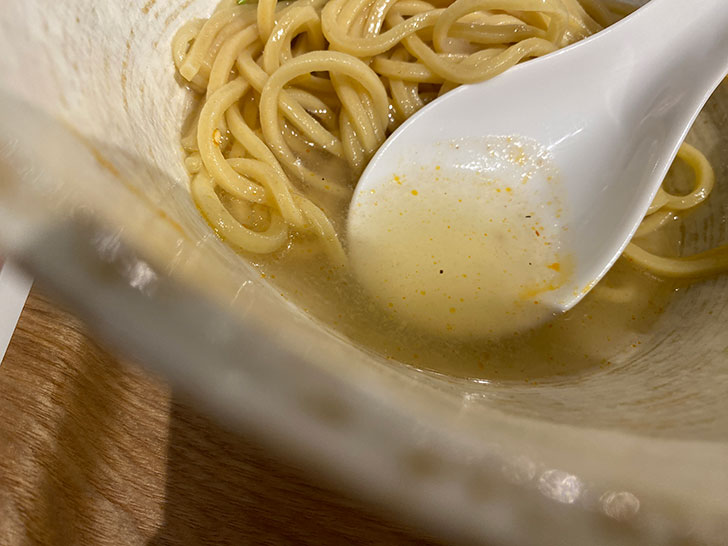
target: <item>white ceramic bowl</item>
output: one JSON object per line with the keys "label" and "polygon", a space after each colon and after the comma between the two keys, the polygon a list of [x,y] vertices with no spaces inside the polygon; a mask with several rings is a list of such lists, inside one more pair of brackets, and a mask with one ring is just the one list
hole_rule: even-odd
{"label": "white ceramic bowl", "polygon": [[[498,544],[673,544],[687,542],[725,544],[728,527],[728,276],[694,284],[674,301],[639,350],[614,356],[612,367],[531,385],[511,383],[472,383],[424,373],[381,360],[358,349],[295,309],[209,231],[189,198],[178,135],[190,98],[175,78],[170,51],[170,38],[184,21],[210,13],[215,0],[63,2],[6,2],[0,12],[0,87],[68,124],[70,131],[53,126],[29,110],[15,108],[0,119],[2,130],[36,138],[37,147],[0,146],[0,156],[15,166],[0,173],[0,242],[39,277],[68,299],[109,342],[166,375],[230,424],[258,434],[262,441],[316,467],[357,494],[390,507],[449,538]],[[719,185],[709,207],[691,218],[691,227],[707,236],[687,240],[687,253],[728,239],[728,86],[721,87],[692,133],[717,168]],[[57,144],[44,149],[44,139]]]}

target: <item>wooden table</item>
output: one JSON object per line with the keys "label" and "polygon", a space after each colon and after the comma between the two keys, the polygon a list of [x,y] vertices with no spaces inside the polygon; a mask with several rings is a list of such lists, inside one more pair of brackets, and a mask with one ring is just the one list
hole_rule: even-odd
{"label": "wooden table", "polygon": [[82,324],[34,289],[26,305],[0,371],[0,545],[41,544],[65,545],[143,544],[435,544],[434,540],[391,521],[385,515],[352,499],[319,486],[302,469],[278,461],[242,436],[229,432],[204,416],[164,383],[137,366],[116,360],[89,338]]}

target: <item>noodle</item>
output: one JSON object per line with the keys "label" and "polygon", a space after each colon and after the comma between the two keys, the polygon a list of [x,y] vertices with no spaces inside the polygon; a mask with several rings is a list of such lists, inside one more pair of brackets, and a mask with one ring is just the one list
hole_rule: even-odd
{"label": "noodle", "polygon": [[[653,232],[674,216],[675,212],[689,210],[703,203],[709,196],[715,184],[715,175],[712,167],[705,156],[699,150],[684,142],[678,154],[678,159],[688,164],[694,173],[695,180],[692,191],[685,195],[672,195],[661,187],[636,234],[639,237]],[[625,250],[624,257],[641,267],[663,277],[692,277],[709,275],[728,270],[728,245],[723,245],[710,250],[687,257],[672,258],[659,256],[645,250],[632,241]]]}
{"label": "noodle", "polygon": [[[203,99],[191,133],[181,139],[187,155],[185,166],[192,176],[191,193],[198,208],[220,237],[239,250],[256,254],[277,253],[300,245],[308,249],[317,240],[334,268],[346,268],[347,258],[337,230],[336,212],[344,209],[353,192],[353,183],[384,140],[401,123],[434,98],[460,85],[491,78],[520,62],[549,53],[601,30],[634,9],[624,2],[588,0],[409,0],[259,0],[258,4],[242,5],[224,0],[208,20],[194,20],[181,27],[172,42],[173,58],[179,73]],[[702,153],[684,144],[678,158],[691,166],[695,174],[694,190],[686,196],[671,195],[661,187],[636,236],[656,231],[676,214],[698,206],[710,195],[714,182],[714,173]],[[624,255],[641,267],[663,276],[701,276],[728,269],[728,245],[688,258],[666,258],[649,253],[632,242]]]}

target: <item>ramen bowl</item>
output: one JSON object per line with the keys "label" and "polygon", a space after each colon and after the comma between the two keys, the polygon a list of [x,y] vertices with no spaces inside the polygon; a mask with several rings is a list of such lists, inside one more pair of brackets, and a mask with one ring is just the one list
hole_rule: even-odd
{"label": "ramen bowl", "polygon": [[[32,131],[39,145],[19,153],[10,141],[0,151],[4,165],[0,182],[0,244],[69,303],[112,345],[163,374],[220,419],[326,474],[332,482],[450,539],[495,544],[721,544],[728,531],[728,276],[715,277],[683,287],[636,348],[616,343],[608,365],[536,381],[471,381],[423,371],[383,359],[304,313],[212,233],[190,199],[179,139],[192,98],[175,76],[170,43],[175,31],[188,19],[209,15],[215,1],[189,0],[178,3],[132,0],[89,3],[12,2],[0,12],[0,88],[25,104],[0,120],[5,131]],[[684,253],[693,253],[728,241],[728,85],[722,85],[701,115],[689,138],[705,152],[716,169],[718,185],[708,204],[686,219]]]}

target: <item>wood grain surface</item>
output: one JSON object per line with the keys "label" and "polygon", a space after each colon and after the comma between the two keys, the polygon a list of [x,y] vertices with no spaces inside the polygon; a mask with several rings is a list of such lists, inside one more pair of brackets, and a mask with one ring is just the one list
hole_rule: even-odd
{"label": "wood grain surface", "polygon": [[0,370],[0,545],[141,544],[156,545],[181,544],[436,544],[433,539],[388,519],[385,513],[322,487],[301,469],[277,460],[243,437],[229,432],[204,416],[164,383],[135,365],[119,361],[100,348],[87,334],[81,323],[33,290]]}

